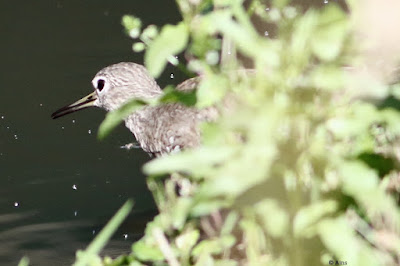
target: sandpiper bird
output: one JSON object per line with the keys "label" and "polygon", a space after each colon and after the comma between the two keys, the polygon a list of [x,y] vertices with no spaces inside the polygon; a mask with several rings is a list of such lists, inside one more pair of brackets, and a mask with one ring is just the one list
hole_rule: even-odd
{"label": "sandpiper bird", "polygon": [[[210,121],[215,119],[218,111],[214,108],[199,109],[188,107],[180,103],[169,103],[164,105],[154,106],[145,106],[133,113],[125,119],[125,125],[134,135],[143,150],[154,156],[158,156],[187,148],[195,147],[199,145],[200,141],[199,123],[203,121]],[[103,108],[108,111],[112,111],[117,109],[132,99],[141,99],[146,100],[158,98],[162,95],[162,91],[156,82],[149,74],[145,67],[136,63],[126,62],[121,62],[104,68],[97,73],[92,81],[94,92],[71,104],[61,108],[52,114],[52,118],[54,119],[88,107],[95,106]],[[184,91],[194,90],[197,85],[199,79],[193,78],[185,81],[177,86],[177,90]]]}

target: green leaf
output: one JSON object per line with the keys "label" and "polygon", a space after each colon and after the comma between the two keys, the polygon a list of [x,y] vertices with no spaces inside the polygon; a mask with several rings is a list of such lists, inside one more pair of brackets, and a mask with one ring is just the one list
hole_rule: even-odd
{"label": "green leaf", "polygon": [[187,44],[189,36],[187,26],[182,22],[177,25],[167,25],[162,28],[161,32],[154,40],[149,46],[146,51],[144,60],[145,64],[149,71],[152,76],[157,77],[161,74],[163,70],[166,65],[169,58],[183,51]]}
{"label": "green leaf", "polygon": [[235,266],[240,265],[238,261],[231,259],[224,259],[220,260],[216,260],[214,264],[216,266]]}
{"label": "green leaf", "polygon": [[220,254],[224,249],[233,246],[236,241],[234,237],[231,235],[226,235],[220,237],[216,239],[208,240],[204,240],[199,243],[193,250],[192,255],[196,257],[200,256],[203,253],[207,253],[217,255],[215,254]]}
{"label": "green leaf", "polygon": [[326,61],[332,61],[338,56],[342,49],[343,44],[348,32],[348,24],[346,16],[342,10],[338,6],[334,5],[329,5],[325,10],[323,14],[321,14],[320,25],[316,31],[314,32],[311,44],[313,51],[317,57],[321,60]]}
{"label": "green leaf", "polygon": [[249,261],[259,261],[261,253],[266,247],[266,236],[260,225],[252,218],[248,217],[240,220],[240,227],[243,231],[243,236],[246,241],[247,246],[246,249],[247,257]]}
{"label": "green leaf", "polygon": [[310,48],[309,41],[312,35],[314,34],[316,25],[318,21],[318,14],[314,9],[310,9],[298,20],[294,26],[293,32],[292,32],[290,45],[289,47],[292,57],[290,60],[297,63],[299,62],[303,64],[307,64],[309,59]]}
{"label": "green leaf", "polygon": [[[239,195],[251,188],[264,181],[270,177],[269,173],[271,170],[272,159],[276,156],[276,151],[272,144],[269,147],[252,145],[248,145],[246,148],[242,148],[240,156],[232,156],[225,162],[224,167],[217,168],[213,174],[211,179],[201,187],[200,194],[211,196],[223,195],[231,197]],[[265,140],[267,137],[265,134],[264,136]]]}
{"label": "green leaf", "polygon": [[81,265],[83,266],[87,265],[89,261],[93,260],[97,256],[107,243],[111,237],[118,228],[119,226],[124,220],[127,217],[133,206],[133,202],[129,199],[118,211],[101,231],[89,245],[86,250],[82,252],[82,251],[77,253],[77,259],[74,265],[77,266]]}
{"label": "green leaf", "polygon": [[338,168],[341,177],[343,192],[348,195],[353,197],[360,205],[368,210],[368,215],[371,217],[379,213],[390,213],[398,222],[400,217],[395,201],[379,187],[379,182],[378,173],[365,164],[359,161],[354,162],[342,162]]}
{"label": "green leaf", "polygon": [[200,234],[198,230],[194,230],[192,231],[186,232],[178,236],[175,241],[177,247],[185,252],[186,251],[190,251],[190,249],[192,249],[199,239],[200,238]]}
{"label": "green leaf", "polygon": [[360,199],[365,198],[366,194],[377,189],[378,185],[378,176],[376,171],[372,170],[365,164],[361,162],[342,162],[339,167],[339,171],[342,177],[343,187],[343,191],[349,195]]}
{"label": "green leaf", "polygon": [[148,40],[152,39],[156,37],[158,33],[158,29],[157,26],[153,25],[148,25],[143,31],[141,37],[142,38],[146,40]]}
{"label": "green leaf", "polygon": [[225,77],[218,75],[211,75],[205,77],[200,83],[199,87],[197,91],[197,99],[198,97],[197,107],[202,108],[210,106],[220,101],[225,95],[228,89],[228,81]]}
{"label": "green leaf", "polygon": [[351,110],[352,112],[345,115],[335,117],[329,120],[327,124],[329,130],[333,133],[335,137],[339,138],[347,138],[361,135],[368,131],[372,123],[376,121],[379,118],[376,109],[376,107],[370,104],[354,103]]}
{"label": "green leaf", "polygon": [[160,100],[160,102],[165,103],[170,103],[179,102],[184,104],[187,106],[194,106],[196,103],[197,99],[195,90],[187,92],[180,91],[176,90],[173,86],[167,86],[163,91],[163,95]]}
{"label": "green leaf", "polygon": [[118,109],[114,111],[107,113],[106,117],[104,120],[100,125],[98,132],[98,137],[99,139],[103,139],[120,123],[131,114],[138,109],[144,105],[145,105],[145,101],[137,100],[136,99],[129,102]]}
{"label": "green leaf", "polygon": [[276,200],[269,199],[265,199],[255,205],[255,210],[260,217],[263,223],[265,229],[271,236],[276,237],[281,237],[288,232],[289,224],[289,214],[281,207],[279,205]]}
{"label": "green leaf", "polygon": [[318,229],[323,243],[336,257],[347,261],[347,265],[381,265],[379,258],[370,246],[356,237],[355,233],[349,224],[349,223],[345,217],[342,216],[335,219],[327,219],[321,222]]}
{"label": "green leaf", "polygon": [[229,200],[223,199],[224,200],[218,199],[211,199],[207,198],[203,199],[202,195],[200,194],[199,198],[201,198],[200,202],[196,203],[190,211],[191,216],[196,217],[198,217],[208,215],[213,212],[217,211],[221,209],[228,208],[232,206],[232,204]]}
{"label": "green leaf", "polygon": [[160,261],[164,259],[164,257],[162,253],[156,245],[148,245],[142,240],[139,241],[134,243],[132,247],[132,251],[135,256],[142,261]]}
{"label": "green leaf", "polygon": [[185,172],[192,173],[198,175],[207,172],[210,166],[217,164],[226,159],[238,151],[236,148],[232,147],[227,148],[223,147],[217,148],[202,147],[195,150],[189,150],[176,154],[172,154],[168,156],[161,157],[151,161],[144,165],[143,170],[146,174],[151,175],[158,175],[167,173],[180,171]]}
{"label": "green leaf", "polygon": [[140,32],[142,24],[140,19],[130,15],[124,15],[122,19],[122,24],[125,28],[130,37],[135,38],[139,37]]}
{"label": "green leaf", "polygon": [[221,235],[226,235],[232,233],[238,221],[239,217],[238,213],[234,211],[231,211],[225,219],[223,226],[221,228]]}
{"label": "green leaf", "polygon": [[[143,264],[137,261],[133,261],[129,263],[129,266],[145,266],[145,264]],[[123,265],[122,263],[121,265]]]}
{"label": "green leaf", "polygon": [[277,8],[281,9],[287,6],[290,1],[291,0],[273,0],[272,2],[272,6],[276,7]]}
{"label": "green leaf", "polygon": [[181,197],[180,199],[179,197],[171,213],[172,223],[174,229],[181,230],[185,223],[192,205],[193,205],[192,200],[191,198]]}
{"label": "green leaf", "polygon": [[333,66],[321,65],[313,70],[310,74],[311,85],[316,88],[320,88],[325,90],[330,91],[338,89],[342,89],[346,83],[346,79],[347,77],[345,72],[341,69]]}
{"label": "green leaf", "polygon": [[387,130],[391,132],[392,134],[396,134],[396,135],[400,133],[400,111],[392,108],[386,108],[382,110],[381,109],[380,114],[383,120],[387,123]]}
{"label": "green leaf", "polygon": [[253,33],[252,31],[248,31],[246,27],[236,22],[231,18],[224,13],[219,13],[215,12],[213,17],[214,27],[220,31],[224,35],[225,35],[231,39],[237,47],[243,54],[256,59],[261,60],[268,66],[275,67],[280,64],[280,58],[277,52],[276,53],[276,48],[281,48],[272,44],[273,43],[266,40],[262,38],[258,35]]}
{"label": "green leaf", "polygon": [[205,252],[201,254],[197,260],[195,265],[194,266],[212,265],[214,265],[214,260],[211,255]]}
{"label": "green leaf", "polygon": [[18,265],[19,266],[28,266],[29,264],[29,258],[25,256],[22,258],[21,259]]}
{"label": "green leaf", "polygon": [[320,219],[329,214],[333,213],[337,208],[337,202],[333,200],[323,201],[314,203],[299,210],[294,219],[293,226],[293,231],[296,236],[306,236],[307,238],[308,233],[313,234],[315,232],[308,231],[312,225],[317,223]]}
{"label": "green leaf", "polygon": [[145,48],[145,44],[142,42],[137,42],[133,44],[132,48],[134,52],[142,52]]}

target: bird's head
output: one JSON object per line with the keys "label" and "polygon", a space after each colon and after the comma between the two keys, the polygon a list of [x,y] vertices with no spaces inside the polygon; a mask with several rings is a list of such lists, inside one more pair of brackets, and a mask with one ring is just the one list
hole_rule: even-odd
{"label": "bird's head", "polygon": [[101,107],[109,111],[116,110],[128,101],[134,99],[150,99],[158,97],[162,92],[156,82],[149,74],[144,66],[129,62],[121,62],[104,68],[98,72],[92,80],[92,84],[95,90],[90,94],[71,104],[61,108],[52,114],[53,119],[93,106]]}

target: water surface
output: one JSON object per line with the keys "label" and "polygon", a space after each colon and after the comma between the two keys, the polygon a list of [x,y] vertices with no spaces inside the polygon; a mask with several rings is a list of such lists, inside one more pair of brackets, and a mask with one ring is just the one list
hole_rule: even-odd
{"label": "water surface", "polygon": [[[179,21],[174,1],[149,0],[145,1],[62,1],[49,0],[28,2],[13,1],[3,4],[0,12],[2,40],[0,46],[2,57],[0,69],[0,180],[0,265],[15,265],[24,254],[31,259],[31,265],[69,265],[74,259],[76,250],[85,247],[116,211],[129,198],[135,199],[135,207],[128,220],[116,234],[104,252],[108,254],[129,252],[131,243],[142,234],[144,224],[155,215],[155,207],[140,168],[150,158],[140,150],[126,151],[118,147],[133,141],[132,134],[121,125],[106,141],[99,142],[96,137],[98,126],[106,114],[101,109],[86,110],[55,120],[50,119],[50,114],[60,107],[71,102],[92,91],[91,80],[95,73],[103,67],[121,61],[143,62],[142,55],[131,52],[132,41],[124,33],[120,21],[123,14],[134,14],[142,18],[145,24],[153,23],[159,25]],[[159,81],[161,86],[176,82],[170,78],[172,67]],[[174,73],[174,78],[179,79],[179,73]]]}

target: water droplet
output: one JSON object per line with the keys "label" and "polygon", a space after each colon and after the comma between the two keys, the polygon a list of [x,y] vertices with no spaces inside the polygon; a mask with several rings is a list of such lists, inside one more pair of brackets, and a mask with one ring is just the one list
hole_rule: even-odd
{"label": "water droplet", "polygon": [[76,217],[78,213],[78,211],[74,211],[74,216]]}
{"label": "water droplet", "polygon": [[72,123],[75,123],[75,120],[72,120]]}
{"label": "water droplet", "polygon": [[174,78],[174,74],[172,72],[170,75],[171,80],[172,79]]}
{"label": "water droplet", "polygon": [[268,31],[265,31],[264,34],[264,36],[269,36],[269,35]]}
{"label": "water droplet", "polygon": [[64,130],[64,126],[62,126],[61,129]]}
{"label": "water droplet", "polygon": [[126,240],[128,238],[128,234],[123,234],[124,239]]}
{"label": "water droplet", "polygon": [[14,139],[18,139],[18,137],[15,133],[14,138]]}
{"label": "water droplet", "polygon": [[88,130],[88,134],[91,134],[92,133],[90,129]]}
{"label": "water droplet", "polygon": [[19,207],[19,203],[18,202],[14,202],[14,207]]}
{"label": "water droplet", "polygon": [[328,4],[329,1],[328,0],[324,0],[324,4]]}
{"label": "water droplet", "polygon": [[94,235],[95,234],[95,230],[92,230],[92,234]]}
{"label": "water droplet", "polygon": [[1,119],[4,119],[6,117],[3,115],[2,114]]}
{"label": "water droplet", "polygon": [[72,186],[72,189],[77,190],[77,187],[74,183]]}
{"label": "water droplet", "polygon": [[42,107],[44,105],[41,103],[38,105]]}

